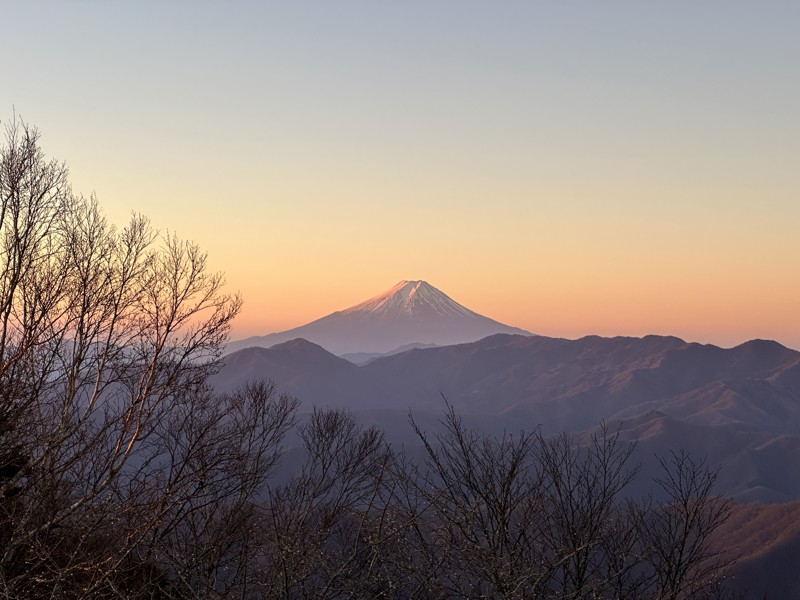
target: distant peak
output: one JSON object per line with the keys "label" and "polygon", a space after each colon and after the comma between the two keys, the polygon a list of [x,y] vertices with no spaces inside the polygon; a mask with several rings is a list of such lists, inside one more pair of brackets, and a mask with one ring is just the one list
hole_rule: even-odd
{"label": "distant peak", "polygon": [[345,313],[398,313],[413,314],[422,311],[432,311],[442,314],[459,315],[463,316],[475,314],[424,280],[402,280],[386,291],[364,302],[343,311]]}
{"label": "distant peak", "polygon": [[320,350],[328,353],[324,348],[302,337],[298,337],[287,341],[276,344],[270,347],[273,349],[297,351],[315,351]]}

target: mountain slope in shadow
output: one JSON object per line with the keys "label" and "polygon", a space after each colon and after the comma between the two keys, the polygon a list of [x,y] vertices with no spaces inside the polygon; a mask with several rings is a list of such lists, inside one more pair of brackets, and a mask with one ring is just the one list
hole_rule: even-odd
{"label": "mountain slope in shadow", "polygon": [[268,349],[249,348],[224,357],[225,365],[211,382],[222,391],[256,376],[272,378],[282,390],[300,398],[306,411],[313,405],[349,408],[385,429],[390,438],[412,443],[407,422],[408,410],[434,424],[446,400],[470,422],[491,434],[540,427],[545,433],[590,431],[603,421],[622,426],[625,439],[639,442],[637,454],[650,471],[654,454],[682,447],[721,466],[720,491],[742,501],[781,502],[800,498],[800,430],[800,353],[773,342],[755,340],[730,349],[684,342],[678,338],[657,336],[604,338],[592,336],[577,340],[498,334],[470,343],[433,348],[417,348],[357,366],[306,340],[297,340]]}

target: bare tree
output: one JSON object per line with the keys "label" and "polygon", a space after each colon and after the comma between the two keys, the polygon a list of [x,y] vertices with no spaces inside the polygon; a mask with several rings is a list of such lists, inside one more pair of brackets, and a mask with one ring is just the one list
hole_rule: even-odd
{"label": "bare tree", "polygon": [[223,597],[233,594],[242,595],[255,586],[253,565],[260,543],[255,537],[259,507],[266,501],[267,483],[281,455],[283,437],[292,424],[297,401],[285,395],[276,396],[274,384],[259,380],[246,385],[232,394],[215,396],[208,392],[188,396],[185,401],[173,404],[167,419],[161,419],[157,430],[137,457],[140,465],[120,481],[120,498],[129,515],[124,521],[129,550],[136,559],[133,563],[157,566],[163,578],[155,582],[161,596],[178,598]]}
{"label": "bare tree", "polygon": [[395,530],[382,520],[387,510],[387,488],[392,455],[379,430],[359,426],[350,414],[342,411],[315,409],[308,422],[300,426],[299,434],[307,458],[299,473],[284,485],[271,490],[269,501],[263,508],[263,535],[269,542],[264,549],[263,564],[265,598],[283,598],[387,597],[383,594],[393,583],[380,575],[380,560],[376,550]]}
{"label": "bare tree", "polygon": [[66,166],[44,158],[36,130],[15,119],[6,126],[5,144],[0,149],[0,466],[0,531],[0,590],[11,596],[59,593],[69,581],[84,582],[87,567],[76,548],[96,544],[98,517],[94,510],[105,501],[139,447],[153,434],[165,407],[199,388],[213,370],[231,321],[240,308],[240,298],[222,293],[223,277],[207,271],[206,256],[197,246],[170,236],[159,238],[142,216],[134,216],[122,231],[108,225],[95,200],[78,197],[69,189]]}
{"label": "bare tree", "polygon": [[634,445],[619,443],[619,431],[612,431],[603,424],[598,433],[593,435],[587,446],[581,448],[570,435],[562,434],[550,439],[538,436],[537,460],[542,470],[543,511],[539,520],[540,535],[545,548],[544,555],[551,565],[552,577],[548,585],[562,596],[573,598],[592,598],[601,596],[617,573],[603,550],[609,537],[620,535],[617,516],[621,493],[636,476],[638,468],[629,466]]}
{"label": "bare tree", "polygon": [[446,407],[442,432],[429,437],[413,423],[427,454],[425,467],[403,465],[409,485],[399,505],[410,524],[403,539],[410,558],[402,564],[408,597],[628,599],[651,598],[705,598],[721,592],[719,584],[726,564],[708,548],[708,538],[729,514],[729,503],[712,495],[716,474],[684,453],[662,461],[663,476],[655,481],[668,495],[667,501],[638,503],[624,497],[624,491],[639,471],[630,461],[634,447],[619,440],[619,431],[604,426],[583,445],[566,433],[549,439],[537,432],[494,438],[466,428],[451,406]]}
{"label": "bare tree", "polygon": [[437,594],[470,598],[514,598],[534,594],[545,575],[542,569],[541,542],[535,525],[542,512],[541,475],[534,462],[537,434],[530,431],[495,439],[465,428],[452,406],[448,405],[442,422],[443,431],[430,438],[412,421],[412,425],[423,443],[427,454],[425,468],[411,473],[413,486],[409,491],[419,514],[410,533],[418,564],[411,564],[411,572],[417,571],[417,589],[437,589]]}
{"label": "bare tree", "polygon": [[677,600],[683,598],[716,598],[727,567],[731,565],[732,559],[712,550],[709,543],[712,535],[730,516],[731,502],[714,495],[712,490],[719,470],[707,467],[705,460],[696,461],[687,453],[681,450],[659,460],[662,473],[655,481],[667,497],[657,504],[648,499],[636,512],[639,536],[641,540],[644,559],[651,573],[651,596],[660,600]]}

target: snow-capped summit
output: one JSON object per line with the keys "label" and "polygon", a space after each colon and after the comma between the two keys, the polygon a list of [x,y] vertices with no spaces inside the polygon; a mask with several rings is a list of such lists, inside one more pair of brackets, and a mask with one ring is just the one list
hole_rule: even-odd
{"label": "snow-capped summit", "polygon": [[456,302],[448,296],[425,281],[421,280],[409,281],[403,280],[385,292],[343,311],[344,315],[359,312],[364,312],[380,314],[406,314],[410,316],[418,315],[425,312],[434,312],[441,315],[466,316],[480,316]]}
{"label": "snow-capped summit", "polygon": [[530,334],[523,330],[502,324],[468,309],[425,281],[419,280],[408,281],[404,280],[379,295],[344,310],[338,311],[295,329],[258,337],[253,337],[228,344],[227,352],[253,346],[268,347],[296,338],[304,338],[321,346],[334,354],[359,353],[385,353],[407,344],[426,344],[447,345],[474,341],[497,333]]}

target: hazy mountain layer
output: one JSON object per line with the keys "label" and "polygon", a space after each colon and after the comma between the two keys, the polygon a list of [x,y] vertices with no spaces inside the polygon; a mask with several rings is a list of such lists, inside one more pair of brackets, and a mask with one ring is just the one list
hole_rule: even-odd
{"label": "hazy mountain layer", "polygon": [[408,409],[431,424],[442,410],[444,395],[469,422],[493,433],[540,426],[546,431],[587,431],[602,421],[623,423],[623,438],[638,442],[640,459],[651,472],[654,454],[681,447],[724,466],[720,475],[721,491],[741,501],[781,502],[800,498],[800,354],[773,342],[755,340],[731,349],[687,343],[675,337],[615,338],[586,337],[575,341],[534,336],[494,335],[477,342],[436,348],[414,349],[357,366],[307,341],[298,339],[269,349],[251,348],[225,356],[226,365],[213,381],[219,389],[229,389],[251,377],[271,377],[282,390],[300,397],[307,409],[312,405],[343,406],[360,412],[363,418],[384,427],[392,438],[411,443],[407,421]]}
{"label": "hazy mountain layer", "polygon": [[297,338],[307,339],[338,355],[349,353],[385,353],[407,344],[424,344],[447,345],[474,341],[496,333],[528,334],[523,330],[502,324],[468,309],[424,281],[401,281],[389,290],[371,299],[345,310],[335,312],[305,325],[283,332],[249,338],[230,343],[226,351],[231,352],[248,347],[268,347]]}
{"label": "hazy mountain layer", "polygon": [[426,348],[439,347],[439,344],[432,344],[417,343],[413,344],[407,344],[388,352],[382,353],[346,353],[339,356],[357,365],[362,365],[369,361],[385,356],[398,354],[414,348]]}

